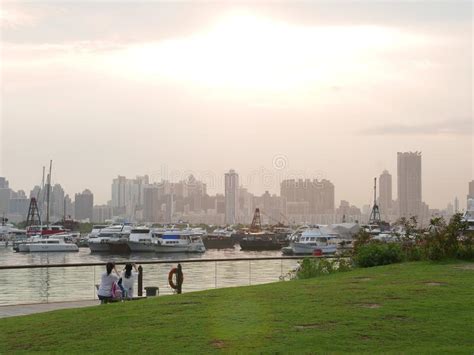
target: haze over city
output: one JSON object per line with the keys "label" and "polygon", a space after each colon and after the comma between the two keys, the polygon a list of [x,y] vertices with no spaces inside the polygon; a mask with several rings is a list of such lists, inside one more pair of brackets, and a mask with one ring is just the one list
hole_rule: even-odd
{"label": "haze over city", "polygon": [[6,2],[1,7],[2,53],[1,77],[2,92],[0,176],[7,176],[11,188],[28,190],[41,182],[42,166],[54,161],[53,182],[59,182],[70,195],[88,188],[93,191],[96,203],[106,203],[111,197],[110,182],[119,175],[130,177],[148,174],[152,181],[184,179],[191,173],[206,183],[210,193],[224,193],[223,174],[232,168],[238,171],[241,183],[253,193],[279,193],[281,180],[288,178],[325,178],[335,184],[336,206],[342,198],[360,206],[372,200],[372,179],[386,169],[393,175],[396,195],[397,151],[422,151],[423,200],[433,207],[443,208],[457,196],[463,207],[468,183],[473,178],[472,115],[472,6],[470,2],[456,1],[435,3],[319,2],[312,4],[273,4],[229,5],[202,3],[132,3]]}

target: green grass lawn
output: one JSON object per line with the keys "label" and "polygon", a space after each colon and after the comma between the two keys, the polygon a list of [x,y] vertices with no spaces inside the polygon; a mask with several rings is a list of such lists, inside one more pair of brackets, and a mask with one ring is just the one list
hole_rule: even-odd
{"label": "green grass lawn", "polygon": [[156,298],[133,302],[109,304],[96,307],[60,311],[0,320],[0,353],[28,351],[79,353],[95,352],[110,353],[200,353],[204,352],[271,353],[359,352],[428,353],[456,352],[470,354],[474,353],[474,263],[459,262],[437,263],[418,262],[363,269],[306,280],[290,281],[257,286],[222,289]]}

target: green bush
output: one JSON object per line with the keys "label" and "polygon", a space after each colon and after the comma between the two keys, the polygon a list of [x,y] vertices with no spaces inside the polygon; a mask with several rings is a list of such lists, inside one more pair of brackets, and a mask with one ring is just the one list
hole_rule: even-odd
{"label": "green bush", "polygon": [[369,243],[359,247],[356,253],[354,260],[357,265],[361,267],[371,267],[381,265],[385,265],[395,263],[402,261],[403,257],[402,249],[399,244],[391,243]]}
{"label": "green bush", "polygon": [[316,277],[322,275],[328,274],[336,272],[342,272],[349,271],[352,267],[352,263],[350,259],[344,258],[331,259],[319,258],[304,258],[299,264],[296,274],[296,278],[300,279],[304,279]]}

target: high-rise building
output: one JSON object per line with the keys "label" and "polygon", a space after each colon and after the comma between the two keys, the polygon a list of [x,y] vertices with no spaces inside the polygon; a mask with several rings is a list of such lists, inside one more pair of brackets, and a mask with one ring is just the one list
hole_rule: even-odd
{"label": "high-rise building", "polygon": [[321,180],[300,179],[298,180],[290,179],[288,180],[283,180],[280,187],[281,197],[286,201],[289,214],[297,214],[304,215],[308,214],[312,215],[323,214],[330,214],[334,213],[335,207],[335,190],[334,186],[330,181],[325,179]]}
{"label": "high-rise building", "polygon": [[93,221],[93,195],[90,190],[86,189],[81,193],[75,194],[75,204],[74,202],[75,210],[75,219],[80,220],[86,220]]}
{"label": "high-rise building", "polygon": [[381,214],[386,216],[389,212],[392,207],[392,177],[390,173],[385,169],[381,175],[380,174],[379,181],[379,199],[378,203],[380,208]]}
{"label": "high-rise building", "polygon": [[239,177],[237,173],[232,169],[227,173],[225,175],[225,224],[234,224],[237,222],[238,214],[239,199],[238,195],[239,181]]}
{"label": "high-rise building", "polygon": [[9,210],[9,205],[11,190],[10,190],[8,181],[4,177],[0,177],[0,216],[1,218],[3,214],[8,214]]}
{"label": "high-rise building", "polygon": [[127,217],[133,219],[137,211],[143,209],[143,188],[149,184],[149,178],[146,174],[145,176],[138,176],[134,179],[128,179],[124,176],[119,176],[115,179],[113,179],[111,191],[112,193],[112,205],[115,215]]}
{"label": "high-rise building", "polygon": [[111,220],[112,218],[112,207],[107,205],[97,205],[93,207],[93,222],[98,223],[106,223],[106,222]]}
{"label": "high-rise building", "polygon": [[422,205],[422,177],[421,152],[397,152],[397,177],[399,213],[399,217],[405,217],[420,216]]}
{"label": "high-rise building", "polygon": [[63,217],[65,214],[65,200],[64,202],[65,194],[64,189],[62,188],[60,184],[56,184],[52,187],[50,199],[51,203],[50,212],[51,216],[59,217]]}
{"label": "high-rise building", "polygon": [[160,190],[158,186],[153,185],[149,185],[144,188],[143,198],[144,196],[144,218],[145,222],[149,222],[152,223],[156,222],[160,222],[161,216]]}

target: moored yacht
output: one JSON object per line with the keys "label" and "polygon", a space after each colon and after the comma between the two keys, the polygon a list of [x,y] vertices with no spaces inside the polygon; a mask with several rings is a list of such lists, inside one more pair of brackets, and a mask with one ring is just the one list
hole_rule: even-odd
{"label": "moored yacht", "polygon": [[311,228],[304,230],[291,241],[289,247],[282,249],[283,254],[307,255],[311,255],[319,251],[323,254],[334,254],[337,249],[337,244],[339,240],[339,236],[326,227],[320,226],[316,226]]}
{"label": "moored yacht", "polygon": [[69,241],[72,235],[68,234],[57,234],[49,236],[42,236],[38,235],[30,238],[26,241],[17,245],[17,251],[22,252],[74,252],[79,250],[77,245]]}
{"label": "moored yacht", "polygon": [[168,231],[156,236],[156,240],[153,240],[154,251],[158,253],[176,253],[183,252],[198,253],[202,253],[206,251],[206,249],[204,245],[201,237],[199,234],[188,231]]}
{"label": "moored yacht", "polygon": [[154,252],[154,246],[152,242],[152,234],[150,228],[142,227],[137,227],[131,229],[127,244],[131,252]]}
{"label": "moored yacht", "polygon": [[124,253],[131,252],[127,244],[128,239],[130,232],[132,228],[130,225],[122,224],[117,224],[119,225],[114,225],[101,229],[97,236],[91,236],[88,241],[88,245],[92,253],[93,252],[105,252],[120,253]]}

